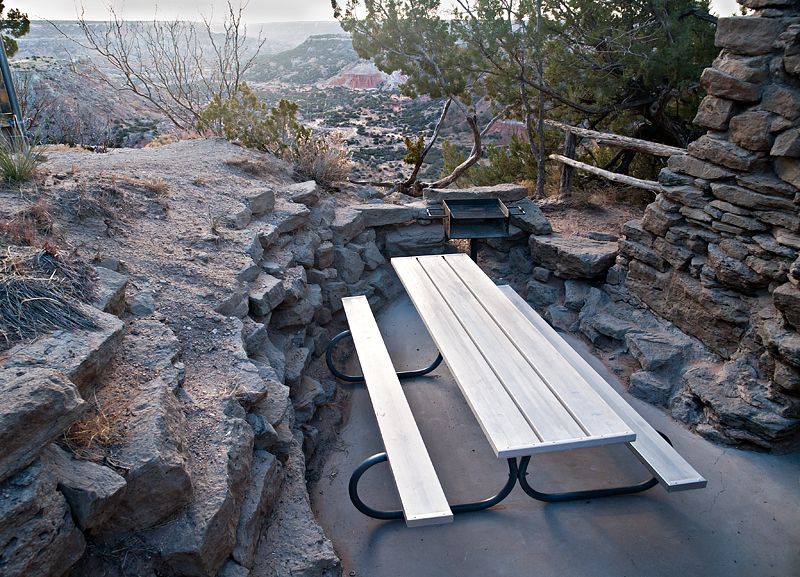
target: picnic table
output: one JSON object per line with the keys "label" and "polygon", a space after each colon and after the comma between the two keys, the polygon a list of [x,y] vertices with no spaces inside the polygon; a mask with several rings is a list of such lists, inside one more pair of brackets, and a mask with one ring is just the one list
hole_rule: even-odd
{"label": "picnic table", "polygon": [[[392,264],[439,351],[440,358],[426,369],[397,374],[364,297],[342,299],[351,329],[335,338],[328,350],[328,364],[338,377],[366,382],[387,452],[368,458],[351,476],[350,496],[358,510],[379,520],[404,518],[410,526],[449,522],[454,514],[492,507],[507,496],[518,481],[528,495],[546,502],[593,498],[641,492],[661,483],[669,492],[703,487],[707,482],[651,427],[510,287],[499,287],[465,254],[393,258]],[[422,375],[434,369],[443,358],[497,457],[508,459],[509,477],[503,489],[491,499],[460,505],[448,505],[402,390],[399,379]],[[533,456],[546,452],[605,445],[624,442],[653,474],[653,479],[632,486],[554,494],[538,492],[527,481],[527,468]],[[378,511],[361,502],[356,485],[366,469],[389,460],[404,511]],[[346,376],[334,368],[330,353],[336,342],[351,333],[364,375]]]}

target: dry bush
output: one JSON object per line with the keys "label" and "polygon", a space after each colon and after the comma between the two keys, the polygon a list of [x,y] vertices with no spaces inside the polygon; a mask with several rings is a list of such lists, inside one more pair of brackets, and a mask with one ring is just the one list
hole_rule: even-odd
{"label": "dry bush", "polygon": [[14,244],[42,248],[47,244],[52,247],[64,242],[64,230],[58,222],[48,201],[44,198],[40,198],[9,219],[0,219],[0,232],[5,240],[5,244]]}
{"label": "dry bush", "polygon": [[123,187],[119,186],[116,178],[106,178],[102,176],[90,182],[83,180],[77,182],[75,187],[64,191],[63,195],[57,198],[57,202],[62,213],[72,216],[81,221],[88,217],[95,217],[121,219],[129,204],[129,200]]}
{"label": "dry bush", "polygon": [[344,134],[338,131],[327,135],[311,134],[299,137],[292,151],[292,155],[296,170],[302,177],[315,181],[324,186],[330,186],[337,182],[347,180],[353,167],[352,152],[348,149]]}

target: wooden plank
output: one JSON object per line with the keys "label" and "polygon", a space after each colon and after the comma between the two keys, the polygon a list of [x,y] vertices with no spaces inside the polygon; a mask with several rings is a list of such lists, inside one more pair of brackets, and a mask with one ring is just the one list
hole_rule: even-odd
{"label": "wooden plank", "polygon": [[420,526],[452,522],[453,516],[425,446],[366,298],[359,296],[342,299],[343,305],[386,451],[408,526]]}
{"label": "wooden plank", "polygon": [[635,440],[635,434],[607,403],[603,400],[572,366],[564,363],[559,353],[499,290],[496,286],[467,255],[458,254],[441,257],[453,269],[515,346],[524,356],[554,394],[582,427],[588,436],[596,438],[599,444],[606,442],[625,442]]}
{"label": "wooden plank", "polygon": [[435,288],[414,257],[392,258],[392,264],[456,381],[496,455],[505,458],[527,455],[536,447],[542,442],[531,428],[474,344],[449,310],[447,304]]}
{"label": "wooden plank", "polygon": [[558,351],[626,422],[637,434],[636,441],[627,444],[632,451],[661,483],[668,492],[704,488],[708,482],[632,408],[580,355],[509,286],[501,286],[500,289],[509,299],[531,322],[537,329]]}
{"label": "wooden plank", "polygon": [[556,397],[506,335],[483,308],[479,302],[444,260],[437,258],[420,258],[419,262],[447,304],[518,407],[543,442],[580,442],[587,434]]}

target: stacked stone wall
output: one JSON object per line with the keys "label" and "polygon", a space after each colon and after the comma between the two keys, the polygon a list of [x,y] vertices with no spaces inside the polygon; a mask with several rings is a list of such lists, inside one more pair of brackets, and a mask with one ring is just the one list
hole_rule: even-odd
{"label": "stacked stone wall", "polygon": [[753,443],[771,448],[790,443],[797,436],[800,410],[800,260],[800,2],[781,0],[747,0],[739,2],[753,11],[748,16],[720,18],[715,42],[722,50],[712,66],[704,71],[700,81],[707,94],[694,121],[709,131],[689,146],[687,155],[673,156],[659,176],[662,191],[642,219],[626,224],[614,275],[626,277],[625,288],[657,313],[709,347],[726,362],[716,368],[694,367],[683,374],[683,386],[675,388],[669,401],[673,413],[718,440]]}

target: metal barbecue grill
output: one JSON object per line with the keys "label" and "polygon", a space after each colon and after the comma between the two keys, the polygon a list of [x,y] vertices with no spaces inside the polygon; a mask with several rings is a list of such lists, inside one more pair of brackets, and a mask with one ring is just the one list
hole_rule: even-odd
{"label": "metal barbecue grill", "polygon": [[433,214],[429,209],[428,214],[431,218],[443,218],[445,233],[448,239],[470,239],[470,257],[477,262],[478,239],[495,238],[505,238],[509,236],[509,222],[510,210],[515,211],[514,215],[521,215],[525,212],[519,207],[508,207],[499,199],[467,199],[463,200],[443,200],[443,213]]}

